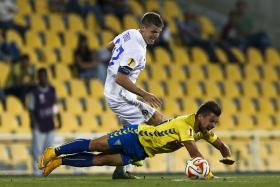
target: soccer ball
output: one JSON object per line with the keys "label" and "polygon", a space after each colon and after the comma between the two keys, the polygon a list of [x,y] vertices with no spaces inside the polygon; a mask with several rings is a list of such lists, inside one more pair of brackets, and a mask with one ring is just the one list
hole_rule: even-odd
{"label": "soccer ball", "polygon": [[200,157],[198,157],[188,160],[186,165],[185,172],[187,176],[188,177],[194,179],[201,179],[206,178],[209,173],[210,173],[210,169],[209,164],[206,160]]}

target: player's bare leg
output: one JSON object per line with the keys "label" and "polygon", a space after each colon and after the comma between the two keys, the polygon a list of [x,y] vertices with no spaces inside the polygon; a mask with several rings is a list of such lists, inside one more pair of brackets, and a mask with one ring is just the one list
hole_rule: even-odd
{"label": "player's bare leg", "polygon": [[163,113],[162,115],[160,112],[156,111],[155,112],[152,117],[148,120],[147,124],[152,126],[156,126],[161,123],[164,119]]}

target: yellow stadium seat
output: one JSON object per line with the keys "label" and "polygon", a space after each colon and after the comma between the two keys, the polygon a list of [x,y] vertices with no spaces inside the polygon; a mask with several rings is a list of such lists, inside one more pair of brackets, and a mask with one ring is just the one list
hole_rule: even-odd
{"label": "yellow stadium seat", "polygon": [[90,49],[91,48],[96,49],[100,49],[101,47],[101,46],[98,39],[96,35],[96,33],[88,32],[87,31],[86,35],[88,39]]}
{"label": "yellow stadium seat", "polygon": [[237,127],[234,120],[233,114],[228,113],[225,111],[220,118],[218,125],[216,129],[219,130],[236,130],[237,128]]}
{"label": "yellow stadium seat", "polygon": [[232,47],[231,50],[234,55],[238,60],[240,63],[245,63],[245,57],[242,51],[239,49],[235,47]]}
{"label": "yellow stadium seat", "polygon": [[99,100],[90,96],[88,96],[85,101],[86,103],[86,112],[93,115],[100,115],[103,111],[103,107],[101,103],[100,104]]}
{"label": "yellow stadium seat", "polygon": [[61,63],[68,65],[73,64],[74,62],[74,53],[73,55],[74,51],[70,48],[66,47],[61,48],[59,49],[60,53],[60,59]]}
{"label": "yellow stadium seat", "polygon": [[154,62],[154,61],[150,52],[147,50],[146,55],[146,63],[149,64],[153,64]]}
{"label": "yellow stadium seat", "polygon": [[260,90],[258,90],[257,86],[253,83],[255,82],[249,81],[244,81],[242,84],[243,90],[243,94],[246,98],[250,98],[253,97],[257,98],[261,96],[261,94]]}
{"label": "yellow stadium seat", "polygon": [[19,125],[20,123],[19,133],[27,134],[31,134],[30,120],[29,113],[26,111],[18,115],[20,121]]}
{"label": "yellow stadium seat", "polygon": [[199,64],[205,64],[209,63],[209,59],[207,55],[204,50],[198,47],[193,47],[191,48],[192,60],[193,62]]}
{"label": "yellow stadium seat", "polygon": [[96,79],[92,79],[90,82],[90,87],[91,95],[95,98],[97,99],[105,97],[104,96],[104,85],[100,80]]}
{"label": "yellow stadium seat", "polygon": [[52,48],[42,48],[43,55],[43,59],[39,60],[41,61],[48,64],[54,64],[58,62],[58,60],[54,49]]}
{"label": "yellow stadium seat", "polygon": [[122,32],[122,26],[118,18],[112,14],[106,14],[104,20],[105,18],[105,23],[111,24],[110,25],[114,30],[115,31],[119,33]]}
{"label": "yellow stadium seat", "polygon": [[4,107],[1,101],[0,104],[0,113],[3,113],[4,111]]}
{"label": "yellow stadium seat", "polygon": [[273,123],[273,121],[270,116],[264,113],[259,113],[261,114],[257,115],[256,116],[258,122],[257,127],[258,130],[275,130],[276,128],[276,124]]}
{"label": "yellow stadium seat", "polygon": [[31,172],[31,155],[29,153],[28,148],[25,144],[21,144],[17,143],[19,144],[12,144],[9,146],[11,151],[13,167],[15,169],[24,169],[30,172]]}
{"label": "yellow stadium seat", "polygon": [[191,114],[195,112],[196,110],[197,112],[198,107],[198,103],[193,99],[189,97],[184,98],[186,99],[181,100],[184,108],[182,112],[183,115]]}
{"label": "yellow stadium seat", "polygon": [[1,70],[0,77],[0,87],[4,87],[4,86],[6,83],[7,79],[9,75],[10,70],[10,66],[8,64],[4,64],[6,63],[0,61],[0,72]]}
{"label": "yellow stadium seat", "polygon": [[56,33],[50,32],[45,32],[44,35],[45,35],[46,47],[51,48],[58,48],[62,47],[62,44],[60,40],[58,35]]}
{"label": "yellow stadium seat", "polygon": [[163,111],[164,115],[169,116],[167,117],[172,117],[180,115],[182,115],[181,112],[179,105],[176,100],[177,99],[169,98],[171,99],[167,98],[164,98],[163,103]]}
{"label": "yellow stadium seat", "polygon": [[84,113],[84,111],[81,105],[81,101],[80,103],[79,99],[71,97],[68,97],[66,100],[66,110],[67,112],[72,114],[75,115],[82,115],[80,114]]}
{"label": "yellow stadium seat", "polygon": [[221,98],[221,107],[224,115],[226,113],[230,115],[233,114],[237,113],[238,111],[238,109],[236,105],[232,99],[225,98]]}
{"label": "yellow stadium seat", "polygon": [[187,78],[186,74],[184,70],[184,67],[177,64],[178,65],[173,65],[169,67],[171,76],[170,80],[180,81],[184,81],[188,79]]}
{"label": "yellow stadium seat", "polygon": [[166,154],[160,154],[154,157],[145,159],[144,165],[141,167],[135,167],[133,171],[141,173],[156,173],[160,172],[162,173],[167,171],[167,165]]}
{"label": "yellow stadium seat", "polygon": [[164,90],[160,83],[160,81],[154,80],[150,80],[148,83],[149,92],[153,93],[155,95],[160,98],[164,98],[165,96]]}
{"label": "yellow stadium seat", "polygon": [[106,45],[114,39],[114,34],[112,32],[108,31],[102,31],[101,35],[102,37],[102,44],[105,45]]}
{"label": "yellow stadium seat", "polygon": [[211,21],[208,17],[204,16],[198,16],[197,18],[199,23],[200,23],[202,30],[203,35],[207,36],[205,37],[208,38],[210,36],[215,34],[215,29],[212,22]]}
{"label": "yellow stadium seat", "polygon": [[225,63],[229,62],[228,58],[225,52],[220,48],[215,48],[215,52],[219,60],[219,62]]}
{"label": "yellow stadium seat", "polygon": [[9,155],[8,152],[7,148],[5,144],[1,143],[0,146],[0,163],[1,167],[8,168],[11,163],[11,160]]}
{"label": "yellow stadium seat", "polygon": [[54,68],[55,70],[55,79],[63,81],[64,80],[71,80],[72,78],[71,73],[69,69],[66,65],[60,64],[55,64]]}
{"label": "yellow stadium seat", "polygon": [[279,94],[276,87],[273,83],[274,82],[261,82],[262,95],[267,98],[272,97],[277,97],[275,98],[279,97]]}
{"label": "yellow stadium seat", "polygon": [[83,32],[85,29],[83,22],[83,20],[78,15],[74,14],[70,14],[69,16],[68,14],[68,28],[70,32]]}
{"label": "yellow stadium seat", "polygon": [[132,0],[130,1],[128,1],[129,6],[130,6],[135,14],[142,16],[143,14],[143,10],[142,6],[137,2],[139,1]]}
{"label": "yellow stadium seat", "polygon": [[17,0],[16,3],[16,4],[18,7],[18,12],[16,12],[20,15],[24,15],[29,14],[33,12],[32,9],[32,8],[28,0]]}
{"label": "yellow stadium seat", "polygon": [[169,21],[174,19],[175,17],[180,18],[182,18],[182,13],[180,9],[176,3],[175,1],[163,1],[163,12],[166,13],[162,16],[165,16]]}
{"label": "yellow stadium seat", "polygon": [[7,33],[7,41],[10,42],[15,42],[20,49],[22,49],[24,45],[23,42],[22,38],[21,37],[18,32],[17,32],[14,30],[9,30]]}
{"label": "yellow stadium seat", "polygon": [[[72,49],[76,49],[78,44],[78,35],[76,33],[72,32],[64,32],[63,34],[65,45],[64,43],[64,47]],[[89,39],[88,37],[88,41],[89,43]]]}
{"label": "yellow stadium seat", "polygon": [[205,80],[206,78],[205,74],[204,73],[201,65],[197,64],[192,64],[188,66],[189,75],[190,75],[189,79],[193,81],[196,80]]}
{"label": "yellow stadium seat", "polygon": [[46,31],[47,28],[42,16],[40,15],[36,15],[34,14],[30,16],[31,20],[31,24],[30,29],[31,30],[34,32],[39,31]]}
{"label": "yellow stadium seat", "polygon": [[265,58],[267,63],[272,64],[279,64],[280,62],[280,57],[278,52],[277,49],[273,48],[267,48],[265,52]]}
{"label": "yellow stadium seat", "polygon": [[50,28],[51,32],[63,32],[67,29],[65,29],[65,25],[63,21],[62,16],[56,14],[53,14],[49,15],[49,20]]}
{"label": "yellow stadium seat", "polygon": [[83,113],[85,114],[81,114],[81,118],[82,124],[80,128],[79,127],[79,132],[91,133],[96,132],[94,133],[99,132],[99,128],[100,126],[98,124],[97,120],[95,116],[89,113]]}
{"label": "yellow stadium seat", "polygon": [[139,78],[138,76],[137,82],[146,81],[148,81],[150,78],[147,68],[143,69],[139,75]]}
{"label": "yellow stadium seat", "polygon": [[264,76],[265,80],[268,81],[278,81],[279,79],[279,77],[277,73],[277,70],[274,66],[266,64],[267,65],[263,66]]}
{"label": "yellow stadium seat", "polygon": [[203,90],[199,82],[200,81],[196,81],[191,79],[187,81],[185,81],[185,82],[187,86],[187,97],[195,98],[198,97],[203,97],[204,95]]}
{"label": "yellow stadium seat", "polygon": [[252,115],[256,114],[257,110],[256,106],[254,104],[250,98],[239,98],[241,110],[239,111],[245,114],[252,114]]}
{"label": "yellow stadium seat", "polygon": [[162,63],[158,63],[156,64],[152,64],[152,72],[151,70],[152,74],[152,79],[155,80],[167,80],[168,78],[165,68],[165,65],[161,64]]}
{"label": "yellow stadium seat", "polygon": [[10,113],[5,112],[7,113],[2,113],[0,117],[1,117],[1,125],[0,132],[3,133],[17,133],[19,130],[19,125],[15,115]]}
{"label": "yellow stadium seat", "polygon": [[147,11],[151,11],[158,10],[156,11],[160,10],[160,8],[159,1],[145,1],[146,5],[146,6]]}
{"label": "yellow stadium seat", "polygon": [[68,112],[63,112],[65,113],[61,113],[61,119],[62,125],[60,129],[58,129],[58,133],[74,133],[78,131],[79,130],[79,126],[76,116]]}
{"label": "yellow stadium seat", "polygon": [[237,65],[232,64],[228,64],[226,67],[226,79],[229,80],[235,80],[240,81],[244,78],[243,77],[240,67]]}
{"label": "yellow stadium seat", "polygon": [[155,59],[157,63],[162,64],[170,64],[172,62],[171,59],[171,58],[167,50],[161,47],[157,47],[155,50]]}
{"label": "yellow stadium seat", "polygon": [[33,48],[39,48],[43,47],[43,44],[37,32],[28,31],[25,36],[26,38],[26,43],[28,47]]}
{"label": "yellow stadium seat", "polygon": [[18,114],[24,112],[24,108],[22,103],[21,102],[17,97],[13,96],[7,96],[6,99],[7,112],[14,114]]}
{"label": "yellow stadium seat", "polygon": [[272,102],[267,99],[261,98],[263,99],[258,99],[260,110],[259,109],[259,114],[268,115],[274,114],[278,111],[276,110],[277,108],[278,107],[274,107]]}
{"label": "yellow stadium seat", "polygon": [[64,81],[58,80],[53,80],[51,83],[54,87],[56,89],[56,93],[58,98],[65,98],[69,96],[69,95],[66,88]]}
{"label": "yellow stadium seat", "polygon": [[214,64],[210,64],[206,66],[207,71],[208,75],[208,80],[215,81],[223,81],[224,79],[223,71],[221,67],[218,65]]}
{"label": "yellow stadium seat", "polygon": [[247,56],[249,65],[250,64],[263,64],[264,62],[263,58],[259,50],[255,48],[251,47],[247,50]]}
{"label": "yellow stadium seat", "polygon": [[131,15],[125,15],[124,20],[124,29],[137,29],[139,26],[138,22],[135,16]]}
{"label": "yellow stadium seat", "polygon": [[218,85],[219,84],[215,81],[205,81],[206,95],[207,99],[211,99],[218,98],[222,97],[222,92]]}
{"label": "yellow stadium seat", "polygon": [[71,92],[71,96],[77,98],[82,98],[87,96],[87,92],[84,81],[76,79],[77,80],[72,79],[70,82]]}
{"label": "yellow stadium seat", "polygon": [[186,165],[186,161],[190,159],[190,157],[186,149],[184,147],[171,154],[173,159],[172,160],[172,171],[175,172],[180,172],[184,171]]}
{"label": "yellow stadium seat", "polygon": [[36,14],[44,15],[49,14],[48,4],[46,0],[45,2],[44,0],[42,1],[34,1],[35,6]]}
{"label": "yellow stadium seat", "polygon": [[[245,109],[245,110],[242,111],[244,112],[237,114],[239,115],[236,115],[238,119],[238,130],[254,130],[256,128],[256,124],[254,124],[254,122],[252,118],[252,115],[249,114],[249,109]],[[250,107],[249,103],[247,106]],[[250,110],[252,110],[251,108]]]}
{"label": "yellow stadium seat", "polygon": [[118,122],[116,116],[113,112],[109,111],[108,111],[104,113],[103,112],[100,116],[101,120],[101,125],[99,131],[100,132],[109,132],[114,130],[118,130],[120,126],[119,127]]}
{"label": "yellow stadium seat", "polygon": [[228,98],[239,97],[241,96],[241,92],[238,88],[238,86],[237,86],[235,81],[231,81],[227,80],[228,81],[224,81],[223,84],[225,93],[225,97]]}
{"label": "yellow stadium seat", "polygon": [[245,74],[246,80],[252,80],[252,81],[256,80],[260,80],[261,78],[261,76],[259,72],[258,71],[257,67],[252,65],[248,65],[250,66],[245,66]]}
{"label": "yellow stadium seat", "polygon": [[41,60],[38,55],[37,55],[35,51],[36,49],[31,46],[26,46],[20,50],[22,51],[22,52],[28,55],[31,63],[36,64],[36,66],[40,63],[38,62],[42,62],[42,58]]}
{"label": "yellow stadium seat", "polygon": [[180,81],[175,79],[171,79],[167,81],[166,80],[167,85],[168,93],[165,97],[166,99],[166,97],[175,99],[176,98],[183,98],[184,96],[184,92],[182,86],[180,85]]}
{"label": "yellow stadium seat", "polygon": [[180,47],[181,48],[177,47],[174,50],[175,63],[178,64],[189,64],[190,62],[189,56],[187,52],[184,48]]}
{"label": "yellow stadium seat", "polygon": [[88,30],[98,32],[100,31],[100,27],[94,15],[92,14],[91,14],[87,16],[86,21],[86,25]]}

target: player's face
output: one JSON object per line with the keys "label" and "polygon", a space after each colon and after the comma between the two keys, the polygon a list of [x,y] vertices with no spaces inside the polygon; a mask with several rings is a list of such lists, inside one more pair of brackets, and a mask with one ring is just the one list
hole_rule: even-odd
{"label": "player's face", "polygon": [[210,113],[206,115],[199,115],[199,122],[200,120],[199,130],[203,133],[205,133],[210,130],[214,128],[217,124],[219,120],[219,117],[217,116],[213,113]]}
{"label": "player's face", "polygon": [[156,27],[158,26],[152,25],[148,26],[142,25],[140,29],[143,37],[147,44],[154,44],[155,41],[159,36],[162,30],[162,28],[160,27]]}

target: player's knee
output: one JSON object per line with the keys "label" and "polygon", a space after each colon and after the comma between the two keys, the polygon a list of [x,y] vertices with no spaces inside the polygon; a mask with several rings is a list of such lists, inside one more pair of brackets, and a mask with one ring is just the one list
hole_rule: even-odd
{"label": "player's knee", "polygon": [[164,119],[164,117],[160,112],[156,111],[152,117],[148,122],[149,125],[151,125],[155,126],[161,123]]}

